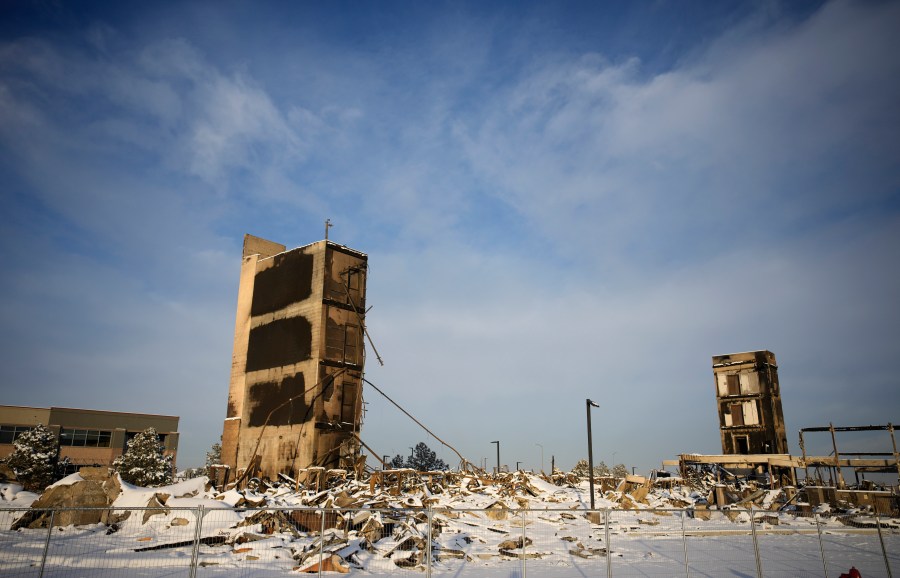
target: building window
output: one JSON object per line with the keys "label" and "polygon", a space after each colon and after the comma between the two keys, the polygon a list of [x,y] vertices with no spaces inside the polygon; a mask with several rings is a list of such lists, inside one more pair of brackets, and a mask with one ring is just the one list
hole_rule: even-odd
{"label": "building window", "polygon": [[356,424],[356,419],[357,398],[359,387],[357,382],[348,380],[343,383],[342,392],[341,421],[345,423]]}
{"label": "building window", "polygon": [[352,364],[361,364],[360,350],[361,346],[361,330],[359,326],[350,322],[349,318],[353,313],[342,311],[332,310],[327,321],[326,334],[326,359]]}
{"label": "building window", "polygon": [[348,272],[348,281],[347,283],[351,291],[360,291],[360,281],[361,275],[358,270],[350,269]]}
{"label": "building window", "polygon": [[749,440],[748,436],[734,436],[734,446],[736,454],[750,454],[749,445]]}
{"label": "building window", "polygon": [[737,396],[741,394],[740,381],[740,374],[731,374],[726,376],[727,386],[727,395],[732,396]]}
{"label": "building window", "polygon": [[334,321],[329,317],[328,321],[326,337],[326,359],[341,361],[343,359],[343,353],[346,336],[346,327]]}
{"label": "building window", "polygon": [[739,403],[730,405],[731,425],[734,426],[740,426],[744,425],[744,420],[743,409],[742,404]]}
{"label": "building window", "polygon": [[60,446],[81,447],[110,447],[112,431],[66,428],[62,428],[60,432]]}
{"label": "building window", "polygon": [[0,425],[0,444],[11,444],[23,433],[32,429],[33,426],[22,426]]}
{"label": "building window", "polygon": [[348,324],[345,329],[344,356],[345,363],[360,364],[359,353],[360,331],[358,326],[350,324]]}

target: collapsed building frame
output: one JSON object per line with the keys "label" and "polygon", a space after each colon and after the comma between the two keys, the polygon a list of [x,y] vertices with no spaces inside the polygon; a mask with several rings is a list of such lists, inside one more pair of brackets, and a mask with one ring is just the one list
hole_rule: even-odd
{"label": "collapsed building frame", "polygon": [[[868,473],[891,473],[896,472],[900,484],[900,457],[898,453],[896,440],[892,423],[884,425],[852,426],[836,427],[832,424],[826,427],[814,427],[802,428],[799,433],[802,456],[801,460],[802,466],[805,470],[805,478],[810,480],[809,471],[810,467],[818,468],[825,467],[835,476],[837,487],[842,488],[846,487],[841,468],[852,468],[859,484],[858,476],[859,472]],[[841,452],[838,448],[836,437],[836,432],[871,432],[874,431],[887,431],[890,437],[893,452]],[[833,451],[832,455],[823,457],[806,455],[804,433],[813,433],[816,432],[829,432],[831,436]]]}
{"label": "collapsed building frame", "polygon": [[[725,454],[715,455],[693,454],[680,454],[678,460],[665,460],[663,466],[677,466],[682,476],[688,478],[690,468],[709,466],[713,469],[721,469],[723,474],[729,475],[731,470],[754,470],[754,474],[770,474],[773,486],[797,485],[796,469],[804,469],[804,480],[824,481],[822,475],[810,476],[809,469],[829,468],[831,485],[843,489],[847,487],[841,468],[851,468],[856,473],[896,473],[900,485],[900,454],[897,449],[896,439],[892,422],[885,425],[853,426],[824,426],[803,428],[799,431],[801,456],[793,456],[789,454]],[[842,452],[838,447],[835,434],[839,432],[868,432],[873,431],[888,431],[893,452]],[[831,434],[833,451],[830,456],[811,456],[806,454],[804,433],[827,432]]]}
{"label": "collapsed building frame", "polygon": [[[715,455],[681,454],[678,460],[665,460],[662,465],[677,467],[681,476],[687,480],[713,474],[720,485],[736,481],[753,481],[759,485],[768,485],[772,488],[803,486],[810,508],[824,503],[833,505],[843,503],[856,507],[872,507],[877,513],[892,514],[900,511],[900,496],[897,492],[898,486],[880,487],[871,480],[859,480],[859,473],[897,474],[897,481],[900,485],[900,456],[892,423],[884,425],[852,426],[823,426],[802,428],[799,432],[802,455],[778,454],[731,454]],[[890,436],[892,452],[840,451],[835,433],[850,432],[869,432],[886,431]],[[826,432],[831,434],[833,451],[829,456],[807,456],[805,434]],[[852,469],[858,482],[849,487],[844,478],[842,468]],[[797,469],[805,471],[802,484],[798,484]],[[824,467],[828,472],[827,481],[821,471]],[[724,493],[718,491],[716,499],[721,500]],[[815,475],[810,475],[810,468],[815,469]]]}

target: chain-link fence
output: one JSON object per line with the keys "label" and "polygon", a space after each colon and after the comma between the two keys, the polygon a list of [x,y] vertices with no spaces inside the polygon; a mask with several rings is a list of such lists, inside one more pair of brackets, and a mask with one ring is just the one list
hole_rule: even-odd
{"label": "chain-link fence", "polygon": [[481,510],[428,508],[392,509],[240,508],[212,507],[207,500],[195,508],[0,509],[0,576],[69,577],[274,577],[289,573],[312,575],[344,573],[363,575],[524,578],[528,576],[581,577],[625,576],[658,577],[838,577],[855,566],[864,577],[888,576],[900,561],[900,521],[871,515],[834,516],[753,510],[630,510],[512,509],[499,505]]}

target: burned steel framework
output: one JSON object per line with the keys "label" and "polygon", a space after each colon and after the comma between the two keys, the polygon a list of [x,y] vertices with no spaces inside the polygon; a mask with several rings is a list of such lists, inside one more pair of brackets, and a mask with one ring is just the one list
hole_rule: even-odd
{"label": "burned steel framework", "polygon": [[[854,426],[826,426],[802,428],[799,432],[799,442],[802,454],[801,462],[805,472],[805,476],[808,480],[810,467],[816,468],[825,467],[834,475],[833,480],[838,488],[845,488],[846,484],[843,477],[842,468],[852,468],[856,477],[860,473],[897,473],[900,483],[900,456],[898,452],[893,423],[882,425]],[[838,447],[836,433],[849,432],[872,432],[874,431],[888,431],[891,440],[892,452],[853,452],[841,451]],[[826,456],[806,456],[804,433],[817,433],[829,432],[831,437],[833,450],[832,455]]]}

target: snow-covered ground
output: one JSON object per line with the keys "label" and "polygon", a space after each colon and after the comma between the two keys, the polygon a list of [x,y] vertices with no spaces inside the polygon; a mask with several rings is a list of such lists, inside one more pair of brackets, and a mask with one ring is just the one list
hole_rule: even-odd
{"label": "snow-covered ground", "polygon": [[[764,577],[825,576],[835,577],[855,566],[864,577],[889,576],[882,551],[886,551],[895,576],[900,570],[900,523],[882,518],[880,536],[873,517],[862,513],[840,517],[766,511],[713,511],[694,507],[680,510],[660,509],[675,500],[694,503],[687,489],[656,491],[637,504],[612,493],[596,500],[597,512],[586,515],[587,483],[559,487],[535,476],[524,476],[519,485],[488,485],[475,480],[442,488],[426,484],[400,495],[353,481],[325,492],[295,492],[283,487],[262,493],[208,492],[200,480],[162,488],[147,489],[126,485],[111,509],[114,514],[132,513],[112,525],[10,530],[10,525],[25,511],[9,509],[35,499],[12,484],[0,485],[0,576],[38,576],[46,548],[45,577],[104,576],[168,577],[189,575],[192,558],[197,560],[196,576],[274,577],[311,568],[316,575],[319,555],[353,575],[419,575],[428,570],[435,576],[506,578],[532,576],[716,576],[757,577],[757,562]],[[137,510],[157,494],[168,495],[164,508]],[[424,554],[429,534],[434,544],[431,563]],[[320,534],[322,508],[326,508],[324,543]]]}

